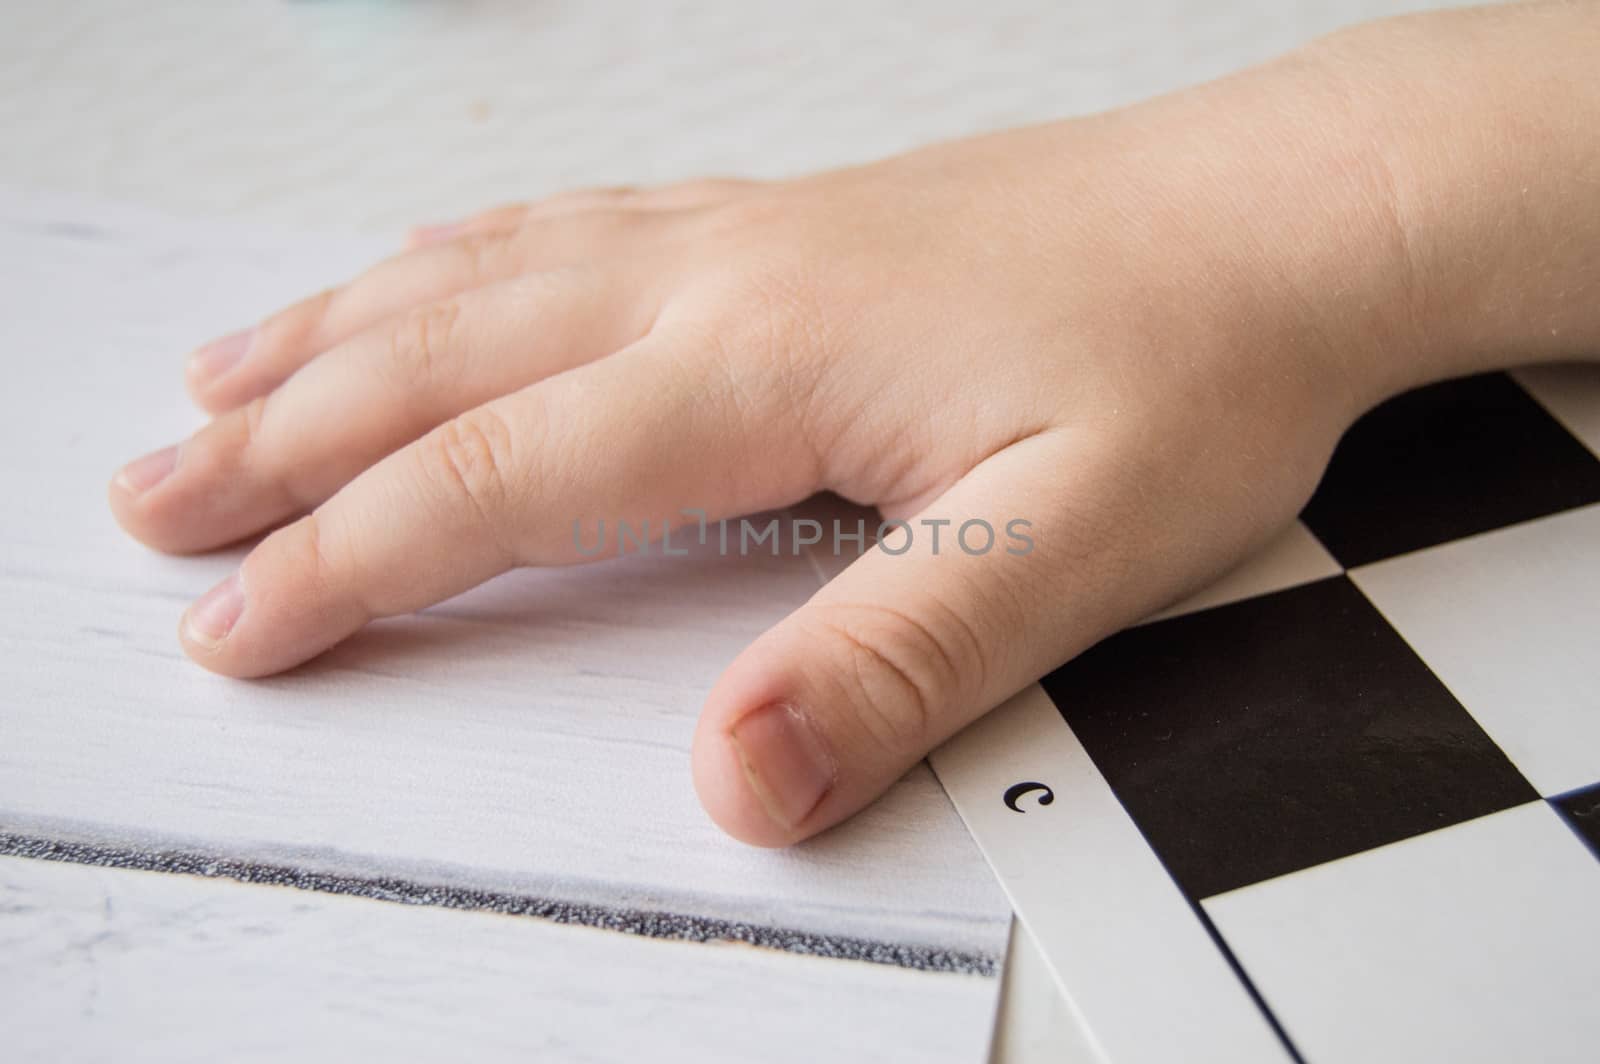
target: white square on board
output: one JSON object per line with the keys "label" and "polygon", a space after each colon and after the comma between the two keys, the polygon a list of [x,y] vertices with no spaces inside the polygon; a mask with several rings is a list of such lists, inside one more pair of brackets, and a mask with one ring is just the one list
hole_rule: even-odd
{"label": "white square on board", "polygon": [[1352,569],[1350,576],[1535,787],[1547,797],[1600,781],[1600,686],[1596,682],[1596,638],[1600,630],[1600,505],[1592,505]]}
{"label": "white square on board", "polygon": [[1553,1064],[1593,1060],[1600,1037],[1600,1010],[1594,1007],[1593,957],[1600,946],[1600,864],[1547,803],[1535,802],[1210,898],[1203,906],[1305,1058],[1326,1064],[1437,1061],[1459,1064],[1532,1060]]}

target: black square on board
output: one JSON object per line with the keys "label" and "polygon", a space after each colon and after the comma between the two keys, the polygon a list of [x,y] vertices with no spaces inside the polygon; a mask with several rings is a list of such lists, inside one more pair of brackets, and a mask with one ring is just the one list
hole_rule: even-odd
{"label": "black square on board", "polygon": [[1342,439],[1317,490],[1301,515],[1304,522],[1346,569],[1600,500],[1600,461],[1508,376],[1496,372],[1424,387],[1387,401],[1358,420]]}
{"label": "black square on board", "polygon": [[1600,859],[1600,783],[1548,799],[1577,835],[1585,841],[1594,855]]}
{"label": "black square on board", "polygon": [[1536,791],[1347,577],[1342,576],[1127,630],[1105,641],[1045,678],[1044,686],[1149,842],[1182,888],[1196,900],[1537,799]]}

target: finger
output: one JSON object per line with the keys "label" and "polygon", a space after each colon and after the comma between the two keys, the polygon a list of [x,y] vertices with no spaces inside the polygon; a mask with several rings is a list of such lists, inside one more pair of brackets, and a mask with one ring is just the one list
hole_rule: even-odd
{"label": "finger", "polygon": [[758,182],[746,179],[708,178],[681,182],[657,187],[620,186],[582,189],[559,193],[533,203],[506,205],[478,213],[460,221],[415,227],[408,235],[407,247],[419,247],[472,234],[509,230],[532,219],[556,214],[598,209],[673,210],[706,206],[725,201],[756,186]]}
{"label": "finger", "polygon": [[628,198],[639,190],[634,186],[619,186],[586,188],[564,191],[532,203],[507,204],[479,212],[457,221],[417,226],[407,234],[406,248],[417,248],[470,235],[505,231],[515,228],[537,213],[554,214],[623,206]]}
{"label": "finger", "polygon": [[239,572],[189,609],[181,634],[189,654],[212,670],[239,676],[261,675],[293,666],[343,639],[370,619],[408,612],[455,595],[512,566],[562,564],[585,560],[574,533],[574,520],[623,519],[657,529],[685,506],[702,506],[715,516],[755,509],[807,494],[793,467],[794,443],[778,419],[739,402],[710,359],[685,357],[674,342],[653,333],[625,351],[546,380],[453,419],[364,472],[312,514],[270,535],[246,558]]}
{"label": "finger", "polygon": [[[1122,524],[1112,466],[1075,453],[1060,433],[1046,433],[1014,445],[983,462],[913,520],[909,541],[896,530],[740,655],[711,691],[692,747],[696,789],[713,820],[738,839],[765,846],[787,845],[837,823],[873,800],[929,751],[1000,701],[1105,635],[1141,616],[1151,598],[1164,593],[1159,572],[1137,581],[1124,580],[1129,539],[1117,533]],[[945,521],[937,553],[924,520]],[[1031,549],[1012,533],[1029,536]]]}
{"label": "finger", "polygon": [[343,287],[330,289],[272,315],[256,327],[207,344],[191,355],[186,368],[186,383],[197,404],[214,414],[231,410],[270,391],[327,349],[399,313],[509,278],[617,258],[638,265],[649,259],[653,244],[667,228],[669,215],[598,211],[557,216],[504,233],[488,232],[444,242],[383,261]]}
{"label": "finger", "polygon": [[180,552],[203,550],[232,542],[306,511],[324,500],[367,467],[446,420],[491,399],[623,348],[647,331],[655,312],[648,293],[619,273],[569,269],[525,276],[477,289],[391,319],[356,336],[307,365],[271,394],[219,417],[183,444],[159,481],[142,483],[136,462],[117,477],[111,489],[112,509],[131,534],[160,550]]}

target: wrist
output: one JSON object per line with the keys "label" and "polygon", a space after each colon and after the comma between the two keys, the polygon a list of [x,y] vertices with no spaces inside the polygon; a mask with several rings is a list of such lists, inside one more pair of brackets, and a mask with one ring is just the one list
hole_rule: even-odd
{"label": "wrist", "polygon": [[1109,155],[1119,176],[1113,209],[1105,214],[1126,226],[1119,243],[1154,276],[1175,276],[1183,293],[1176,336],[1257,361],[1255,372],[1313,397],[1338,428],[1384,398],[1428,379],[1438,355],[1419,263],[1405,221],[1395,210],[1393,181],[1370,133],[1352,112],[1347,90],[1317,43],[1257,68],[1106,116],[1116,149]]}
{"label": "wrist", "polygon": [[1351,177],[1368,188],[1368,229],[1389,246],[1387,256],[1376,245],[1366,258],[1392,279],[1386,311],[1395,349],[1380,353],[1376,376],[1389,392],[1447,377],[1537,362],[1585,358],[1600,353],[1600,205],[1600,83],[1592,77],[1591,58],[1600,52],[1600,10],[1579,5],[1521,6],[1407,17],[1355,27],[1308,46],[1307,54],[1335,84],[1344,104],[1339,136],[1352,138],[1359,163]]}
{"label": "wrist", "polygon": [[1185,272],[1196,300],[1238,324],[1229,343],[1272,347],[1268,371],[1296,374],[1350,416],[1400,391],[1439,379],[1534,362],[1594,357],[1600,350],[1600,188],[1600,85],[1588,68],[1600,48],[1600,10],[1586,5],[1519,6],[1404,17],[1341,31],[1264,66],[1106,116],[1105,127],[1118,143],[1119,217],[1140,219],[1156,263]]}

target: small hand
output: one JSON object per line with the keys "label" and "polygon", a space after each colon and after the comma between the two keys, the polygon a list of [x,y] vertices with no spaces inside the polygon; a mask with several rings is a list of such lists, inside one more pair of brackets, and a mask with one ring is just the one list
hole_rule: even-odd
{"label": "small hand", "polygon": [[[1398,249],[1379,168],[1362,165],[1332,181],[1318,158],[1260,152],[1269,131],[1237,121],[1239,103],[1264,91],[1226,82],[1123,112],[928,149],[879,164],[781,183],[701,182],[655,190],[582,192],[419,234],[414,248],[191,358],[189,388],[216,419],[179,447],[130,464],[111,486],[111,505],[129,532],[162,551],[204,551],[287,521],[184,617],[182,644],[202,666],[237,677],[279,672],[320,653],[373,619],[418,610],[517,566],[577,563],[575,519],[683,524],[683,508],[703,508],[712,520],[790,504],[825,489],[917,523],[904,554],[874,548],[736,659],[709,695],[694,743],[694,782],[711,816],[738,839],[778,846],[809,836],[862,808],[937,744],[1054,665],[1211,578],[1292,518],[1312,490],[1339,434],[1362,408],[1408,381],[1405,354],[1418,344],[1414,316],[1387,293],[1406,290],[1414,263]],[[976,518],[997,530],[1026,520],[1031,552],[955,550],[955,529]],[[924,521],[945,521],[937,555]],[[1323,78],[1293,65],[1278,78]]]}

